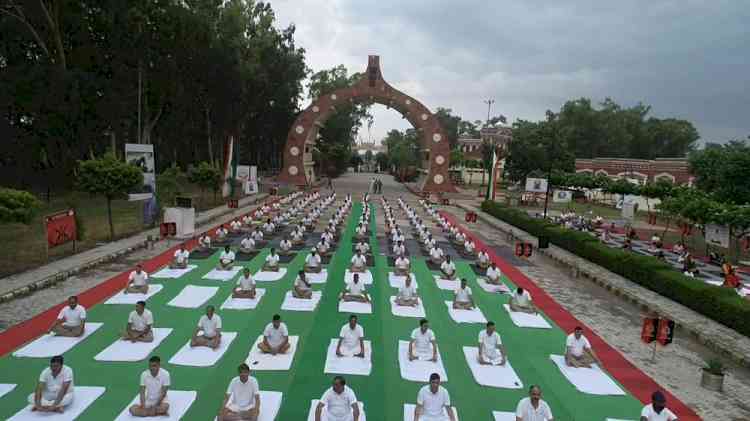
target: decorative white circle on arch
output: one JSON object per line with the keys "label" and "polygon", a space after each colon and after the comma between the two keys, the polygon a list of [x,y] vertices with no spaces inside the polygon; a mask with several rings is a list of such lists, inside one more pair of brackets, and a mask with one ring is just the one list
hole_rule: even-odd
{"label": "decorative white circle on arch", "polygon": [[433,134],[433,141],[436,142],[440,142],[442,139],[442,137],[440,133],[437,133]]}
{"label": "decorative white circle on arch", "polygon": [[289,174],[293,176],[298,174],[298,168],[295,166],[290,166],[288,170]]}
{"label": "decorative white circle on arch", "polygon": [[299,148],[295,146],[292,146],[290,149],[290,154],[293,156],[297,156],[299,153]]}
{"label": "decorative white circle on arch", "polygon": [[405,102],[406,105],[411,105],[411,101],[410,99],[406,99]]}
{"label": "decorative white circle on arch", "polygon": [[439,165],[441,165],[445,162],[445,158],[441,155],[437,155],[435,158],[435,162]]}
{"label": "decorative white circle on arch", "polygon": [[316,113],[319,112],[320,109],[318,109],[320,108],[316,105],[312,107],[312,111]]}
{"label": "decorative white circle on arch", "polygon": [[436,184],[440,185],[441,184],[444,182],[444,177],[440,174],[436,174],[433,179],[435,183]]}
{"label": "decorative white circle on arch", "polygon": [[335,94],[331,94],[330,98],[333,100],[337,100],[337,95]]}
{"label": "decorative white circle on arch", "polygon": [[424,122],[425,121],[428,119],[428,115],[423,113],[421,116],[421,118]]}
{"label": "decorative white circle on arch", "polygon": [[304,127],[301,125],[297,125],[299,126],[296,126],[295,130],[298,134],[302,134],[304,131]]}

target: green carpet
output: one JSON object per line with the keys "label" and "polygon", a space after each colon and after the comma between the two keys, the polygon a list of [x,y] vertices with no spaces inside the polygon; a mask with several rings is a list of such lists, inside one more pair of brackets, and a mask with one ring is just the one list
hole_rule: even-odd
{"label": "green carpet", "polygon": [[[250,346],[275,313],[281,313],[291,335],[300,335],[300,343],[290,372],[254,372],[262,389],[285,393],[278,421],[306,420],[311,400],[317,399],[330,384],[332,376],[322,374],[329,340],[336,336],[349,315],[338,313],[337,295],[343,288],[343,278],[351,257],[351,238],[362,208],[362,204],[355,204],[335,255],[328,267],[328,283],[314,287],[323,289],[323,297],[315,313],[279,311],[284,295],[290,288],[296,272],[302,268],[306,253],[302,252],[287,266],[288,272],[281,281],[258,283],[266,292],[256,310],[219,310],[225,330],[240,333],[229,349],[215,366],[204,368],[176,366],[166,363],[189,339],[204,309],[182,309],[165,305],[187,285],[220,286],[220,290],[208,303],[219,307],[231,292],[234,282],[220,282],[200,279],[217,264],[218,253],[209,259],[190,262],[201,266],[179,279],[151,281],[164,284],[166,288],[148,301],[154,314],[156,327],[171,327],[175,331],[155,350],[172,376],[172,390],[196,390],[199,396],[183,419],[190,420],[212,420],[218,410],[230,379],[236,375],[236,366],[246,358]],[[423,259],[415,258],[412,263],[428,318],[437,338],[449,380],[445,385],[462,420],[492,420],[491,411],[514,411],[518,400],[526,395],[529,384],[540,384],[557,420],[602,421],[607,417],[636,419],[642,405],[631,396],[603,397],[582,394],[576,391],[549,359],[549,354],[563,352],[565,334],[559,329],[521,329],[514,326],[501,307],[509,298],[484,292],[476,282],[476,276],[466,262],[457,264],[459,275],[468,279],[477,303],[488,319],[495,321],[514,368],[524,384],[524,389],[513,390],[482,387],[476,384],[464,359],[463,345],[477,346],[477,335],[482,325],[455,324],[442,301],[451,299],[451,293],[437,288]],[[376,228],[373,208],[371,245],[375,256],[374,284],[369,288],[374,302],[374,315],[360,315],[360,322],[373,346],[373,369],[370,376],[348,376],[346,380],[363,403],[369,420],[402,420],[403,403],[414,403],[421,384],[403,380],[400,376],[397,357],[397,344],[400,339],[407,340],[419,319],[392,316],[388,297],[397,293],[388,283],[386,257],[380,254],[374,232]],[[114,419],[137,394],[140,373],[148,366],[146,361],[131,363],[101,363],[92,358],[115,340],[125,325],[131,306],[100,304],[89,310],[89,321],[106,323],[100,330],[65,354],[66,363],[74,369],[76,385],[105,386],[106,390],[78,419],[97,421]],[[0,360],[0,383],[18,383],[18,388],[0,399],[0,418],[8,418],[26,405],[26,396],[33,391],[39,372],[48,365],[47,359],[16,358],[7,356]],[[266,255],[266,250],[246,265],[254,272],[259,269]]]}

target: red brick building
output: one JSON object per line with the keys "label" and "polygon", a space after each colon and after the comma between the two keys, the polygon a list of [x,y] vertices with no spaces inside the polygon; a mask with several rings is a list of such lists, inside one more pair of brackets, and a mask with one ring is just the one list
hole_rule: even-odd
{"label": "red brick building", "polygon": [[512,129],[508,126],[497,126],[495,127],[485,127],[480,130],[480,138],[472,138],[460,136],[458,139],[458,147],[464,155],[464,159],[482,160],[482,154],[481,149],[483,141],[495,143],[501,152],[506,150],[508,144],[512,139]]}
{"label": "red brick building", "polygon": [[694,178],[689,171],[689,166],[686,158],[659,158],[652,160],[647,160],[616,158],[596,158],[592,159],[575,159],[576,172],[588,172],[594,174],[599,174],[614,178],[624,177],[638,180],[642,183],[649,181],[657,181],[661,179],[665,179],[679,185],[693,185]]}

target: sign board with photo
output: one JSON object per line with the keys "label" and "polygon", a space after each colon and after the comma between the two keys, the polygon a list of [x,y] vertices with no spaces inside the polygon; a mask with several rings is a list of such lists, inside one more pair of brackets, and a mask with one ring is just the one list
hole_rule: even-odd
{"label": "sign board with photo", "polygon": [[526,178],[526,186],[525,190],[528,192],[543,193],[547,193],[548,183],[547,179],[539,178]]}
{"label": "sign board with photo", "polygon": [[566,190],[555,190],[553,196],[553,202],[556,203],[567,203],[572,201],[573,193],[572,191]]}
{"label": "sign board with photo", "polygon": [[728,226],[712,224],[707,224],[705,228],[705,235],[707,243],[711,245],[718,246],[724,248],[729,248],[730,244],[730,230]]}
{"label": "sign board with photo", "polygon": [[156,178],[154,148],[152,144],[131,144],[129,143],[125,145],[125,161],[140,168],[143,174],[143,185],[136,191],[130,193],[128,199],[130,201],[148,200],[154,195],[156,188]]}

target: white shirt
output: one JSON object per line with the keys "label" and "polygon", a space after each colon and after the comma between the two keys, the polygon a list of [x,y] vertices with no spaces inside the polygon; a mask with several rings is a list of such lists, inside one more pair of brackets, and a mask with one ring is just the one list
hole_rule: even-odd
{"label": "white shirt", "polygon": [[252,237],[255,241],[259,241],[263,239],[264,235],[262,231],[253,231],[252,236]]}
{"label": "white shirt", "polygon": [[396,259],[395,263],[396,267],[403,269],[407,268],[409,266],[410,262],[408,258],[404,257],[402,258],[400,257]]}
{"label": "white shirt", "polygon": [[230,225],[233,230],[237,230],[241,228],[241,224],[240,222],[235,220],[230,223]]}
{"label": "white shirt", "polygon": [[197,326],[204,332],[203,336],[210,338],[213,338],[216,334],[218,329],[221,329],[222,325],[221,318],[217,314],[213,314],[213,316],[209,319],[207,315],[203,314],[200,318]]}
{"label": "white shirt", "polygon": [[141,270],[140,274],[136,271],[132,271],[129,276],[129,281],[132,282],[134,286],[142,286],[146,285],[148,279],[148,275],[145,271]]}
{"label": "white shirt", "polygon": [[520,400],[517,406],[516,413],[516,417],[521,419],[523,421],[548,421],[553,419],[552,413],[547,403],[540,399],[537,408],[534,408],[529,397],[527,397]]}
{"label": "white shirt", "polygon": [[223,228],[220,228],[215,231],[215,233],[216,235],[221,238],[226,236],[228,233],[228,231],[227,230]]}
{"label": "white shirt", "polygon": [[644,407],[641,413],[641,417],[646,417],[648,421],[672,421],[677,419],[677,416],[668,409],[664,408],[658,415],[655,411],[652,404],[649,404]]}
{"label": "white shirt", "polygon": [[234,261],[235,259],[235,254],[234,252],[230,250],[231,251],[222,251],[220,255],[220,260],[223,261]]}
{"label": "white shirt", "polygon": [[478,256],[479,263],[480,262],[485,263],[489,263],[490,260],[488,254],[483,251],[481,251]]}
{"label": "white shirt", "polygon": [[45,368],[41,373],[39,377],[39,382],[43,382],[45,385],[43,392],[43,398],[47,400],[52,400],[56,399],[57,395],[63,386],[63,383],[70,382],[67,393],[73,393],[74,387],[74,378],[72,369],[64,364],[56,377],[52,375],[52,371],[50,367]]}
{"label": "white shirt", "polygon": [[473,242],[468,242],[465,244],[465,248],[467,252],[473,252],[473,251],[475,248],[475,246]]}
{"label": "white shirt", "polygon": [[406,299],[408,299],[413,298],[417,296],[416,288],[414,283],[412,283],[408,286],[404,283],[399,289],[399,297]]}
{"label": "white shirt", "polygon": [[469,302],[472,294],[471,288],[467,285],[464,289],[460,287],[455,290],[455,300],[459,302]]}
{"label": "white shirt", "polygon": [[455,265],[452,261],[450,262],[444,261],[441,265],[441,269],[446,273],[451,274],[455,272]]}
{"label": "white shirt", "polygon": [[186,250],[180,250],[178,249],[174,254],[174,259],[175,257],[176,262],[181,264],[186,262],[189,258],[189,254],[191,254]]}
{"label": "white shirt", "polygon": [[160,397],[161,393],[163,387],[169,387],[171,384],[171,379],[169,373],[161,367],[155,377],[151,373],[149,369],[142,372],[140,381],[140,385],[145,387],[146,406],[149,407],[155,405]]}
{"label": "white shirt", "polygon": [[286,324],[281,322],[278,329],[274,327],[273,323],[268,323],[264,330],[263,334],[269,344],[273,347],[278,347],[288,336],[288,330]]}
{"label": "white shirt", "polygon": [[585,347],[591,349],[591,345],[585,336],[581,335],[580,339],[576,339],[574,333],[571,333],[566,340],[566,347],[571,349],[572,355],[578,357],[582,355]]}
{"label": "white shirt", "polygon": [[241,242],[240,244],[242,249],[253,249],[255,246],[255,241],[251,238],[244,238]]}
{"label": "white shirt", "polygon": [[334,417],[336,421],[340,420],[346,420],[352,413],[352,405],[356,404],[357,400],[356,396],[352,390],[348,386],[344,386],[344,389],[341,394],[335,392],[332,387],[327,390],[320,399],[320,402],[326,406],[328,413]]}
{"label": "white shirt", "polygon": [[238,375],[231,380],[226,393],[230,395],[230,402],[238,406],[240,410],[245,411],[249,410],[255,407],[256,403],[256,397],[259,393],[259,388],[257,380],[251,376],[248,377],[247,382],[243,383]]}
{"label": "white shirt", "polygon": [[290,241],[286,239],[285,239],[280,242],[280,248],[283,250],[287,250],[291,249],[292,245]]}
{"label": "white shirt", "polygon": [[274,230],[275,228],[273,224],[274,223],[268,223],[268,222],[263,225],[263,230],[267,232],[270,232]]}
{"label": "white shirt", "polygon": [[392,247],[393,254],[399,255],[400,254],[404,254],[405,252],[405,248],[403,244],[402,245],[394,244],[393,249]]}
{"label": "white shirt", "polygon": [[496,349],[498,345],[502,343],[499,335],[496,330],[489,336],[486,329],[482,329],[479,333],[478,338],[478,342],[484,345],[484,350],[491,350]]}
{"label": "white shirt", "polygon": [[356,231],[358,235],[360,235],[361,236],[366,234],[366,229],[363,225],[362,227],[358,227]]}
{"label": "white shirt", "polygon": [[58,320],[64,319],[63,326],[70,327],[74,327],[79,326],[85,321],[86,317],[86,310],[82,305],[78,304],[74,309],[71,309],[69,305],[65,305],[61,310],[58,315]]}
{"label": "white shirt", "polygon": [[444,407],[451,405],[449,395],[447,390],[439,385],[436,393],[432,393],[429,385],[425,385],[419,390],[417,398],[417,403],[422,406],[423,414],[429,417],[439,417],[444,415]]}
{"label": "white shirt", "polygon": [[302,290],[309,290],[312,288],[306,284],[305,283],[300,276],[297,276],[294,283],[294,286]]}
{"label": "white shirt", "polygon": [[497,268],[489,267],[486,272],[486,274],[487,278],[494,281],[494,280],[498,280],[501,274],[501,272],[499,268]]}
{"label": "white shirt", "polygon": [[241,290],[247,291],[252,290],[255,286],[256,284],[254,280],[250,274],[248,277],[245,277],[244,272],[240,277],[237,284],[238,284]]}
{"label": "white shirt", "polygon": [[302,232],[298,231],[293,231],[295,232],[292,232],[291,236],[294,241],[298,241],[302,240],[303,236]]}
{"label": "white shirt", "polygon": [[364,284],[362,281],[356,282],[356,283],[352,281],[352,282],[348,283],[346,288],[347,292],[353,295],[363,295],[364,289],[365,289]]}
{"label": "white shirt", "polygon": [[443,253],[442,249],[438,248],[434,247],[436,248],[432,248],[430,252],[430,257],[434,259],[439,259],[443,257]]}
{"label": "white shirt", "polygon": [[415,351],[419,353],[428,352],[433,352],[432,343],[435,339],[435,336],[432,330],[428,328],[426,332],[422,333],[421,328],[416,328],[412,331],[411,338],[415,343]]}
{"label": "white shirt", "polygon": [[517,292],[513,294],[513,298],[519,306],[528,306],[531,301],[531,297],[528,291],[524,290],[522,294],[519,295]]}
{"label": "white shirt", "polygon": [[339,337],[342,339],[342,347],[348,348],[350,349],[355,348],[359,349],[359,342],[361,338],[364,338],[364,331],[361,325],[357,324],[353,330],[348,323],[341,328]]}
{"label": "white shirt", "polygon": [[308,266],[311,267],[316,267],[321,264],[321,260],[320,255],[317,254],[313,255],[311,254],[307,256],[305,261]]}
{"label": "white shirt", "polygon": [[359,255],[359,256],[355,254],[351,259],[351,263],[356,267],[362,267],[366,266],[366,257],[363,255]]}
{"label": "white shirt", "polygon": [[279,256],[278,255],[274,255],[270,254],[266,257],[265,261],[271,266],[275,266],[278,265],[279,260]]}
{"label": "white shirt", "polygon": [[203,246],[210,246],[211,240],[209,236],[205,235],[206,236],[201,237],[199,241]]}
{"label": "white shirt", "polygon": [[131,311],[128,318],[128,322],[133,330],[141,332],[145,331],[147,327],[153,325],[154,322],[152,313],[149,309],[144,309],[142,314],[139,315],[135,310]]}
{"label": "white shirt", "polygon": [[369,250],[370,248],[369,244],[362,242],[361,242],[357,244],[356,249],[360,251],[361,251],[362,254],[366,254]]}

